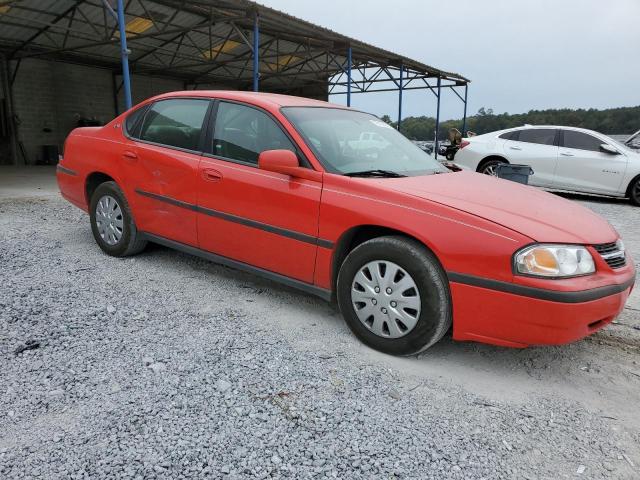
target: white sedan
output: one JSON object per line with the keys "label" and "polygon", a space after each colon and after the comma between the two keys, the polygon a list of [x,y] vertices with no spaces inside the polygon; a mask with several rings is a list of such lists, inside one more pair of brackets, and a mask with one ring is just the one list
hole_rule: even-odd
{"label": "white sedan", "polygon": [[597,132],[580,128],[552,126],[527,126],[499,131],[463,139],[454,160],[461,168],[495,176],[497,166],[502,163],[530,165],[535,173],[529,178],[529,184],[547,189],[630,198],[634,204],[640,205],[640,154],[611,138]]}

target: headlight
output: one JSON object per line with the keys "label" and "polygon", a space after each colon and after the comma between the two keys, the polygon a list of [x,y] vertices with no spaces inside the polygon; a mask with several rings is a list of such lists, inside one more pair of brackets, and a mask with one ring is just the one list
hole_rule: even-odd
{"label": "headlight", "polygon": [[592,256],[585,247],[572,245],[541,245],[528,246],[516,253],[514,257],[516,272],[522,274],[543,277],[571,277],[595,273],[595,265]]}

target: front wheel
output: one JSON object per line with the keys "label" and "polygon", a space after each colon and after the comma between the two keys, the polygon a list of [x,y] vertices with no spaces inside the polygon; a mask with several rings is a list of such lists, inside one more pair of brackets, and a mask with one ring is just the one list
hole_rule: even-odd
{"label": "front wheel", "polygon": [[104,252],[110,255],[119,257],[132,255],[141,252],[146,246],[147,242],[142,238],[137,229],[124,194],[115,182],[111,181],[100,184],[91,197],[90,208],[90,219],[92,232],[96,242]]}
{"label": "front wheel", "polygon": [[451,301],[447,277],[435,256],[417,241],[398,236],[376,238],[363,243],[349,253],[339,272],[337,286],[337,300],[345,321],[357,337],[370,347],[388,354],[407,355],[419,353],[439,341],[452,325]]}
{"label": "front wheel", "polygon": [[640,176],[639,179],[638,177],[630,188],[630,197],[631,203],[632,203],[637,206],[640,206]]}

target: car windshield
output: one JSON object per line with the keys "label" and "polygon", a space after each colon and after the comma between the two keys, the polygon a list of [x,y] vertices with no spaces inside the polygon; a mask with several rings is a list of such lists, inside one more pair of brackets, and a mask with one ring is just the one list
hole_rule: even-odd
{"label": "car windshield", "polygon": [[634,153],[632,149],[627,145],[626,145],[619,141],[608,136],[606,136],[607,140],[614,144],[617,147],[625,151],[630,153]]}
{"label": "car windshield", "polygon": [[282,112],[299,132],[327,170],[338,174],[385,177],[400,176],[413,176],[448,172],[450,171],[389,125],[372,115],[356,111],[336,108],[301,107],[284,107]]}

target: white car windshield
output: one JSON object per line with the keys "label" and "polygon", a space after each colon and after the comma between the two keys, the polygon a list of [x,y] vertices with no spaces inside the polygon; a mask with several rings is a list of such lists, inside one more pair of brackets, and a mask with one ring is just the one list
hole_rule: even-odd
{"label": "white car windshield", "polygon": [[449,172],[449,170],[410,141],[391,126],[372,115],[356,111],[336,108],[301,107],[284,107],[282,112],[302,136],[326,169],[330,172],[356,176],[360,174],[377,173],[381,176],[413,176]]}
{"label": "white car windshield", "polygon": [[626,152],[632,153],[636,153],[628,146],[619,141],[612,138],[608,136],[606,136],[607,140],[608,141],[614,144],[616,147],[621,149]]}

